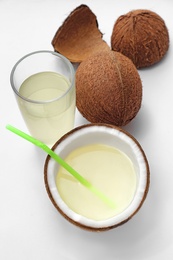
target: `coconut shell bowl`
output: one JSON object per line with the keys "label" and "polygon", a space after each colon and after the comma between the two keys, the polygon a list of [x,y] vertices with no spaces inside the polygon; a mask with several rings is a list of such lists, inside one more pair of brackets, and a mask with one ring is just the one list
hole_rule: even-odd
{"label": "coconut shell bowl", "polygon": [[[46,189],[49,197],[51,201],[60,214],[69,222],[78,227],[90,231],[106,231],[124,224],[132,218],[139,210],[145,201],[149,189],[150,175],[148,162],[145,154],[141,146],[137,140],[127,132],[115,126],[106,124],[96,124],[92,123],[75,128],[66,134],[56,142],[52,148],[62,159],[66,160],[70,154],[78,150],[78,159],[81,160],[86,147],[93,147],[97,144],[104,146],[104,152],[100,158],[95,158],[95,154],[91,153],[87,159],[87,163],[85,169],[80,168],[74,161],[75,153],[74,153],[70,162],[74,162],[71,166],[75,168],[82,174],[84,170],[85,178],[98,187],[110,198],[115,201],[115,208],[108,205],[88,189],[80,184],[65,172],[61,171],[61,166],[48,155],[45,162],[44,169],[44,177]],[[109,153],[107,158],[107,149],[115,149],[125,156],[132,166],[136,185],[132,185],[130,177],[123,173],[120,169],[124,161],[118,161],[119,165],[117,172],[115,164],[117,157],[116,153]],[[131,185],[133,187],[127,195],[125,206],[120,207],[124,196]],[[99,172],[93,170],[93,165],[94,161]],[[58,176],[61,181],[62,187],[57,185]],[[92,169],[92,175],[89,174],[90,169]],[[111,167],[113,172],[109,174]],[[103,165],[108,161],[108,165]],[[115,174],[117,179],[113,179]],[[69,198],[67,200],[63,198]]]}
{"label": "coconut shell bowl", "polygon": [[[51,201],[55,207],[63,217],[73,224],[83,229],[91,231],[102,231],[109,230],[125,223],[131,219],[138,211],[144,203],[149,187],[150,174],[147,159],[142,148],[136,139],[128,133],[117,127],[105,124],[88,124],[76,128],[66,134],[60,139],[55,144],[52,148],[53,151],[57,153],[60,157],[64,159],[71,153],[77,149],[88,146],[88,145],[99,144],[117,149],[125,155],[132,162],[136,180],[135,189],[130,200],[125,208],[121,209],[120,212],[116,212],[116,209],[110,209],[114,213],[109,217],[101,217],[102,211],[97,210],[97,202],[101,204],[105,203],[98,198],[96,200],[91,198],[90,202],[88,202],[85,192],[77,194],[77,197],[82,201],[82,205],[79,206],[83,209],[87,209],[93,202],[92,214],[95,209],[97,213],[100,214],[100,219],[95,219],[90,216],[89,217],[75,209],[75,194],[70,194],[71,190],[67,189],[66,191],[70,198],[74,198],[74,200],[68,204],[62,197],[63,197],[60,193],[56,183],[57,177],[59,173],[60,167],[56,161],[55,161],[48,155],[45,162],[44,171],[44,178],[47,192]],[[110,183],[108,171],[105,171],[104,175],[104,184],[106,187],[109,182]],[[111,182],[111,187],[107,187],[107,191],[111,190],[115,191],[120,184]],[[73,176],[69,176],[69,183],[74,183]],[[108,211],[110,206],[105,204],[104,213],[108,208]],[[92,158],[90,156],[88,160],[88,164],[89,166]],[[101,159],[99,164],[103,163],[104,159]],[[124,178],[124,183],[128,182]],[[95,185],[97,185],[97,180],[95,180]],[[76,183],[76,188],[80,184]],[[85,191],[88,189],[84,186]],[[94,173],[92,178],[94,181]],[[99,179],[103,178],[100,175]],[[112,196],[110,191],[109,196]],[[87,178],[87,172],[85,177]],[[76,203],[79,203],[76,199]],[[114,207],[116,208],[116,202]],[[93,194],[91,195],[97,197]]]}

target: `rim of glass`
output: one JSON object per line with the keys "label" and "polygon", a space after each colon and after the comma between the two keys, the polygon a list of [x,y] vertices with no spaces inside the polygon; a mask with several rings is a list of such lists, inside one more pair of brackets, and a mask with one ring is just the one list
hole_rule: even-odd
{"label": "rim of glass", "polygon": [[[28,102],[38,104],[44,104],[54,102],[62,98],[73,88],[75,79],[75,72],[73,66],[69,60],[64,56],[60,54],[53,51],[45,50],[41,50],[39,51],[35,51],[27,54],[18,60],[13,67],[10,74],[10,82],[13,90],[17,95],[18,96],[22,99]],[[48,53],[52,55],[54,55],[62,59],[68,66],[70,70],[70,75],[72,79],[70,85],[66,91],[62,96],[52,99],[44,101],[33,100],[25,97],[19,93],[19,92],[16,88],[14,82],[14,74],[18,65],[25,59],[30,56],[37,54],[39,54],[40,53]]]}

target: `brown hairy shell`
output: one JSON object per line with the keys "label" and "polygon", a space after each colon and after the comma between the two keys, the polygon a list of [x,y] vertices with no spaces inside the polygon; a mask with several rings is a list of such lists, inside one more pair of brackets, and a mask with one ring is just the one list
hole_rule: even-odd
{"label": "brown hairy shell", "polygon": [[97,19],[95,15],[87,5],[81,5],[74,10],[73,10],[56,33],[52,41],[52,43],[54,50],[60,53],[68,58],[72,62],[81,62],[94,53],[99,51],[111,49],[102,38],[103,34],[99,31]]}
{"label": "brown hairy shell", "polygon": [[125,125],[135,117],[141,107],[142,97],[142,85],[140,77],[136,68],[130,59],[120,53],[112,51],[105,51],[100,53],[97,53],[81,63],[76,72],[76,84],[77,106],[78,109],[87,120],[93,123],[106,123],[121,126]]}
{"label": "brown hairy shell", "polygon": [[117,51],[122,53],[131,59],[138,69],[139,68],[146,67],[152,65],[161,60],[166,53],[168,49],[169,45],[169,36],[167,28],[163,19],[156,13],[149,10],[135,10],[119,17],[115,23],[113,29],[111,39],[111,46],[113,50]]}

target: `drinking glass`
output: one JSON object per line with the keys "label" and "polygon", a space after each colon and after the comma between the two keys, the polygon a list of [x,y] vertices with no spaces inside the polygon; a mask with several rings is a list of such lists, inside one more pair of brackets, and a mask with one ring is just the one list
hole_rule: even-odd
{"label": "drinking glass", "polygon": [[67,58],[53,51],[37,51],[26,55],[19,60],[14,66],[11,72],[10,79],[11,85],[14,92],[20,110],[27,127],[32,136],[47,144],[47,145],[51,146],[63,135],[74,127],[74,122],[76,102],[75,87],[75,74],[73,66]]}

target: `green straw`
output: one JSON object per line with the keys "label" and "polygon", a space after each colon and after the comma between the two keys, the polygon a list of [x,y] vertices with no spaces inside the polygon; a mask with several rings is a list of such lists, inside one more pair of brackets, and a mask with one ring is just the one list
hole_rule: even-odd
{"label": "green straw", "polygon": [[94,186],[82,176],[74,169],[68,164],[58,155],[45,144],[42,142],[29,135],[14,127],[10,125],[7,125],[6,128],[12,132],[23,138],[28,141],[41,148],[42,149],[48,154],[64,168],[75,178],[83,185],[100,198],[101,200],[112,208],[115,208],[115,203],[97,188]]}

